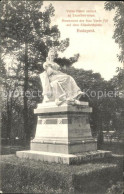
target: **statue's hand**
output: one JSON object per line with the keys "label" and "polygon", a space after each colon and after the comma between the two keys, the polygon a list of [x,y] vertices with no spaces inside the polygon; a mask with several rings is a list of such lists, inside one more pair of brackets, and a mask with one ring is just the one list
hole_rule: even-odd
{"label": "statue's hand", "polygon": [[52,74],[54,70],[53,71],[52,67],[48,66],[46,70],[47,74],[50,75]]}

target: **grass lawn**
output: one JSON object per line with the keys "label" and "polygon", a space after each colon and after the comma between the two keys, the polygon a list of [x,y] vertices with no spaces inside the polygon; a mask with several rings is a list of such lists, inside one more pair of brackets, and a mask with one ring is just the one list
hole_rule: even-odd
{"label": "grass lawn", "polygon": [[71,166],[52,163],[53,164],[44,163],[40,161],[35,161],[26,159],[22,159],[18,158],[14,155],[7,157],[3,155],[1,158],[2,176],[2,191],[5,193],[27,193],[34,194],[32,193],[51,194],[105,194],[107,189],[113,184],[114,184],[118,181],[122,181],[122,163],[123,157],[115,157],[92,162],[93,163],[87,163],[79,165],[71,165]]}

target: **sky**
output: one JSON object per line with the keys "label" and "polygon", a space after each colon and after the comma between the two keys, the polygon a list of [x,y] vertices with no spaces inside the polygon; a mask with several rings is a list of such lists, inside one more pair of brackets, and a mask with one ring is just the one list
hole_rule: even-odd
{"label": "sky", "polygon": [[[116,67],[122,67],[122,64],[118,61],[117,54],[119,54],[119,48],[112,37],[114,32],[114,23],[113,18],[115,14],[115,11],[106,11],[104,8],[104,1],[51,1],[46,1],[43,6],[42,9],[43,9],[51,3],[54,6],[55,10],[55,15],[52,19],[52,25],[58,25],[58,27],[61,33],[61,39],[69,38],[70,40],[70,44],[68,48],[62,53],[58,53],[62,57],[71,57],[75,54],[79,53],[80,55],[78,62],[76,62],[73,66],[77,68],[82,68],[85,70],[93,70],[93,72],[99,72],[102,76],[103,78],[107,80],[111,79],[115,74],[116,76]],[[109,20],[105,23],[103,23],[103,25],[99,27],[84,27],[66,26],[66,22],[62,22],[62,20],[73,20],[71,19],[75,20],[79,19],[86,20],[86,19],[91,20],[95,19],[96,20]],[[79,15],[80,13],[85,14],[87,10],[91,10],[93,11],[88,14],[95,15],[95,17],[87,17],[81,16],[77,17],[73,17],[72,18],[73,14],[71,14],[71,17],[68,17],[67,10],[75,11],[74,15]],[[81,30],[84,29],[88,30],[89,29],[95,29],[95,32],[88,32],[90,33],[82,32],[77,32],[77,29]],[[81,12],[84,10],[85,12]],[[95,13],[93,12],[96,11]]]}

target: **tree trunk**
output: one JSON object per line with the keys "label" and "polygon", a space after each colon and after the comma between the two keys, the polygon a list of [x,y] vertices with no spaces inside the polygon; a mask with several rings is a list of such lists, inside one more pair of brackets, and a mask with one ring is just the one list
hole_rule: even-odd
{"label": "tree trunk", "polygon": [[11,124],[12,114],[12,110],[11,110],[9,102],[7,102],[7,137],[10,138],[11,138]]}
{"label": "tree trunk", "polygon": [[98,131],[97,144],[97,148],[100,149],[102,148],[103,140],[103,134],[102,123],[102,119],[103,115],[101,110],[100,112],[99,109],[97,113],[97,118],[96,118],[98,121],[97,126],[98,124]]}
{"label": "tree trunk", "polygon": [[25,55],[24,70],[24,115],[23,113],[24,121],[24,129],[26,136],[26,143],[29,143],[30,139],[30,133],[28,123],[29,122],[28,115],[28,99],[26,93],[28,90],[28,45],[29,44],[25,43]]}

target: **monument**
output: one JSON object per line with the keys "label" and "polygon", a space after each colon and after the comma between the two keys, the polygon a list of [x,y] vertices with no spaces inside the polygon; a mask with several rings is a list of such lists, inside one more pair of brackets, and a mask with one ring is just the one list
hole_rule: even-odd
{"label": "monument", "polygon": [[34,114],[37,114],[37,124],[35,138],[31,142],[31,150],[24,151],[20,151],[16,152],[16,156],[27,158],[44,161],[51,162],[66,164],[74,164],[83,162],[89,160],[106,157],[111,155],[111,151],[103,151],[97,150],[97,141],[93,139],[90,126],[89,119],[89,115],[92,111],[92,107],[89,107],[89,103],[80,101],[80,99],[84,94],[77,85],[74,79],[70,76],[66,74],[61,72],[58,64],[54,62],[55,54],[56,54],[54,50],[49,50],[47,61],[43,64],[44,72],[40,74],[43,90],[43,94],[44,98],[42,103],[38,105],[36,109],[34,110]]}

